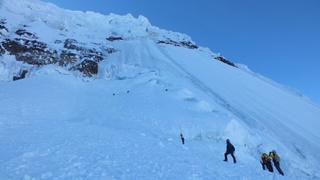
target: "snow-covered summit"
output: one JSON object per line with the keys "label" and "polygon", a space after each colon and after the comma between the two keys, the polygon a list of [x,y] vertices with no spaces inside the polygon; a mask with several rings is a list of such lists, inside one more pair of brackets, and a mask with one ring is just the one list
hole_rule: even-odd
{"label": "snow-covered summit", "polygon": [[155,38],[169,38],[178,41],[191,41],[190,37],[186,35],[163,30],[151,25],[149,21],[146,17],[142,16],[135,18],[130,14],[122,16],[113,14],[107,15],[103,15],[99,13],[89,12],[73,11],[62,9],[53,4],[44,2],[37,0],[1,0],[1,16],[7,16],[12,13],[15,23],[23,24],[36,23],[42,22],[55,29],[58,29],[69,35],[76,33],[83,36],[88,38],[87,41],[91,39],[93,32],[97,38],[104,38],[109,35],[120,36],[127,38],[151,36]]}
{"label": "snow-covered summit", "polygon": [[[122,16],[111,14],[106,16],[98,13],[65,10],[54,5],[36,0],[0,0],[0,179],[194,179],[319,179],[320,147],[320,108],[301,96],[272,81],[252,72],[243,65],[235,64],[225,58],[195,44],[187,35],[163,30],[151,25],[147,19],[142,16],[135,18],[130,15]],[[281,178],[277,172],[271,173],[262,170],[259,161],[262,152],[268,152],[275,149],[281,157],[281,166],[286,174]],[[222,162],[226,137],[236,146],[237,165]],[[182,146],[179,137],[180,132],[185,136],[186,144]]]}

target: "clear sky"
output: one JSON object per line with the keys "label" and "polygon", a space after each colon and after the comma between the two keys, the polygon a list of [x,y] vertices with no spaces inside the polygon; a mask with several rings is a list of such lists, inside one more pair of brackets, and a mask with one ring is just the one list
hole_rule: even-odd
{"label": "clear sky", "polygon": [[185,33],[191,36],[198,45],[208,47],[214,52],[220,53],[232,61],[248,65],[250,69],[283,84],[298,90],[320,104],[320,0],[44,0],[54,3],[61,7],[76,10],[87,10],[99,12],[106,14],[112,13],[121,14],[125,14],[130,13],[136,17],[141,14],[147,17],[153,25],[166,29]]}

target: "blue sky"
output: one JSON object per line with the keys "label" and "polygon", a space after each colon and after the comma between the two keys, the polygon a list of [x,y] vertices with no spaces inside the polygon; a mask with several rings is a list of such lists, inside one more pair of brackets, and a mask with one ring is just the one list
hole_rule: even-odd
{"label": "blue sky", "polygon": [[106,14],[112,13],[121,14],[131,13],[135,16],[142,15],[146,16],[152,24],[165,29],[186,33],[199,45],[208,47],[214,52],[218,52],[234,62],[245,64],[249,66],[252,70],[283,84],[298,90],[320,104],[320,1],[316,0],[198,0],[83,0],[45,0],[54,3],[61,7],[76,10],[87,10],[99,12]]}

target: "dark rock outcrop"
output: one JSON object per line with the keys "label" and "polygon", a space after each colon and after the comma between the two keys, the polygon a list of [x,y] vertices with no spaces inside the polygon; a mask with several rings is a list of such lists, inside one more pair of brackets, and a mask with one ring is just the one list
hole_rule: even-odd
{"label": "dark rock outcrop", "polygon": [[66,39],[64,43],[64,48],[68,49],[73,50],[81,51],[81,48],[76,45],[78,42],[74,39]]}
{"label": "dark rock outcrop", "polygon": [[5,49],[0,45],[0,57],[5,53]]}
{"label": "dark rock outcrop", "polygon": [[197,49],[198,47],[198,46],[189,41],[181,41],[183,42],[179,42],[181,43],[183,47],[186,47],[190,49]]}
{"label": "dark rock outcrop", "polygon": [[[33,33],[29,32],[25,29],[19,29],[14,33],[19,37],[15,38],[11,38],[7,37],[4,39],[0,39],[0,56],[6,53],[15,56],[17,61],[21,61],[30,65],[37,66],[42,66],[50,64],[56,64],[63,67],[67,67],[72,70],[80,71],[84,76],[88,76],[90,77],[98,73],[98,63],[105,59],[105,53],[111,54],[117,52],[117,50],[113,48],[105,48],[104,50],[100,51],[94,48],[87,48],[85,45],[87,44],[80,43],[74,39],[67,39],[63,41],[57,40],[54,42],[57,44],[63,43],[63,48],[58,50],[51,48],[45,43],[40,41],[37,36]],[[13,77],[13,81],[14,80],[24,79],[28,71],[24,70],[26,71],[21,71],[19,75]],[[0,23],[2,29],[4,27],[5,21],[1,20]]]}
{"label": "dark rock outcrop", "polygon": [[83,61],[79,64],[71,68],[71,70],[77,70],[84,74],[85,76],[92,77],[92,76],[97,74],[98,72],[98,63],[94,61],[90,60],[85,60]]}
{"label": "dark rock outcrop", "polygon": [[124,39],[122,37],[114,36],[109,36],[111,37],[107,37],[106,40],[113,42],[114,41],[119,41]]}
{"label": "dark rock outcrop", "polygon": [[24,29],[18,29],[15,33],[20,36],[24,37],[25,38],[37,39],[38,37],[34,34],[29,32]]}
{"label": "dark rock outcrop", "polygon": [[185,41],[177,42],[170,39],[166,39],[168,40],[162,40],[158,41],[158,44],[167,44],[179,47],[183,47],[191,49],[197,49],[198,47],[198,46],[189,41]]}
{"label": "dark rock outcrop", "polygon": [[54,44],[55,43],[56,44],[60,44],[64,41],[59,40],[55,40]]}
{"label": "dark rock outcrop", "polygon": [[234,63],[221,56],[220,56],[213,58],[224,63],[231,66],[236,67],[237,67]]}
{"label": "dark rock outcrop", "polygon": [[103,60],[103,54],[95,49],[93,48],[91,49],[85,48],[79,45],[79,43],[74,39],[66,39],[64,43],[64,48],[71,50],[73,50],[78,51],[80,56],[78,57],[81,59],[86,59],[94,61],[99,62]]}
{"label": "dark rock outcrop", "polygon": [[26,70],[21,70],[19,74],[19,75],[13,77],[13,81],[17,81],[18,80],[23,79],[27,76],[25,75],[29,72]]}
{"label": "dark rock outcrop", "polygon": [[[4,19],[0,19],[0,30],[6,30],[4,31],[9,32],[6,26],[5,26],[6,24],[6,20]],[[2,34],[0,31],[0,36]]]}
{"label": "dark rock outcrop", "polygon": [[95,49],[94,48],[92,49],[85,49],[83,48],[81,52],[80,52],[84,59],[89,59],[93,61],[99,62],[103,60],[103,54]]}
{"label": "dark rock outcrop", "polygon": [[106,50],[108,54],[111,54],[117,52],[117,50],[113,48],[107,48]]}
{"label": "dark rock outcrop", "polygon": [[77,60],[79,57],[74,53],[64,50],[63,50],[60,55],[59,65],[62,66],[66,66],[70,64],[74,64]]}
{"label": "dark rock outcrop", "polygon": [[37,41],[38,40],[31,40],[19,38],[15,38],[14,40],[7,39],[1,43],[3,46],[10,54],[15,56],[17,61],[22,61],[28,64],[42,66],[40,65],[54,64],[58,61],[57,56],[57,51],[47,48],[47,46],[45,43]]}

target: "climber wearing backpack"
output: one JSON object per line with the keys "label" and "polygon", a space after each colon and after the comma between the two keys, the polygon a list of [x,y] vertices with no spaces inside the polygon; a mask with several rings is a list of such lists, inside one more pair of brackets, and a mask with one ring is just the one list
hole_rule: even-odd
{"label": "climber wearing backpack", "polygon": [[270,156],[272,160],[274,165],[278,171],[283,177],[284,175],[284,174],[280,167],[280,158],[276,152],[275,150],[274,150],[270,152],[269,155]]}
{"label": "climber wearing backpack", "polygon": [[226,147],[226,151],[224,155],[225,158],[224,161],[228,161],[227,155],[228,156],[230,153],[233,159],[233,162],[236,163],[236,159],[234,155],[235,149],[235,147],[231,144],[229,139],[227,139],[226,142],[227,146]]}
{"label": "climber wearing backpack", "polygon": [[267,166],[267,169],[270,171],[268,172],[273,172],[273,167],[271,162],[271,158],[267,153],[263,153],[261,156],[261,162],[260,160],[263,170],[265,170]]}

